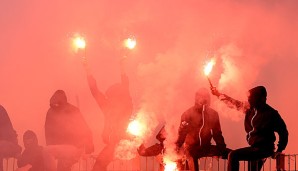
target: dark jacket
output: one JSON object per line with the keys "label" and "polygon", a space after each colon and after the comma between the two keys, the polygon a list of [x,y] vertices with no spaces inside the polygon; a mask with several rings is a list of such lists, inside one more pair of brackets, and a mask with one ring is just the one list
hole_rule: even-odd
{"label": "dark jacket", "polygon": [[115,84],[108,88],[105,94],[99,90],[97,86],[96,81],[92,75],[88,75],[88,83],[92,94],[104,115],[104,126],[102,136],[104,143],[108,144],[111,143],[116,143],[120,140],[125,136],[127,127],[133,110],[132,100],[129,93],[129,84],[128,79],[126,75],[121,75],[121,83]]}
{"label": "dark jacket", "polygon": [[274,143],[276,139],[274,132],[277,132],[279,136],[278,148],[277,151],[281,151],[280,152],[284,150],[288,142],[288,133],[285,122],[283,120],[277,111],[267,104],[262,105],[264,106],[258,107],[260,108],[256,110],[254,109],[249,109],[246,111],[245,120],[245,130],[247,133],[247,141],[251,146],[260,147],[274,148]]}
{"label": "dark jacket", "polygon": [[3,154],[1,154],[2,156],[7,157],[15,157],[21,153],[22,149],[18,144],[17,135],[17,134],[13,127],[7,112],[4,107],[0,105],[0,141],[7,141],[4,143],[9,145],[5,151],[7,151]]}
{"label": "dark jacket", "polygon": [[94,151],[93,143],[92,134],[86,122],[78,108],[68,103],[65,93],[61,90],[57,90],[51,98],[50,103],[50,108],[47,113],[46,117],[45,126],[45,136],[47,145],[62,145],[60,144],[69,145],[73,145],[77,147],[85,147],[86,153],[90,153]]}
{"label": "dark jacket", "polygon": [[16,144],[18,143],[16,131],[13,128],[12,124],[8,115],[7,112],[4,107],[0,105],[0,140],[3,140],[11,142]]}
{"label": "dark jacket", "polygon": [[245,124],[245,130],[247,134],[246,138],[249,145],[253,147],[258,147],[274,151],[274,144],[276,139],[275,132],[277,132],[279,136],[278,148],[277,151],[279,152],[283,151],[286,147],[288,142],[288,131],[286,125],[284,121],[276,110],[267,104],[265,103],[257,107],[257,109],[250,107],[247,103],[236,100],[224,94],[222,94],[220,98],[223,101],[230,107],[236,107],[236,109],[240,111],[244,111],[245,115],[244,126]]}
{"label": "dark jacket", "polygon": [[26,166],[28,164],[30,164],[32,167],[28,170],[31,171],[45,171],[45,167],[43,153],[43,147],[39,146],[36,146],[36,147],[29,149],[25,149],[20,157],[18,158],[17,162],[18,168]]}
{"label": "dark jacket", "polygon": [[202,111],[202,109],[198,109],[195,107],[191,107],[191,108],[184,112],[181,117],[181,123],[179,129],[179,134],[177,142],[177,147],[181,147],[184,142],[190,146],[194,146],[192,145],[203,147],[207,147],[211,145],[211,139],[213,138],[219,148],[223,149],[227,146],[226,145],[223,138],[220,124],[219,119],[218,113],[214,110],[208,107],[206,107],[205,111]]}

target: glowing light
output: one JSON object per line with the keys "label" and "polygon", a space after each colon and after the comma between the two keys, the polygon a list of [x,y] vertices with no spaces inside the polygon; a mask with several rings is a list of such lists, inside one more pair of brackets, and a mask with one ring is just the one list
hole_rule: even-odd
{"label": "glowing light", "polygon": [[177,164],[176,162],[170,160],[165,158],[164,161],[164,166],[165,164],[164,169],[164,171],[178,171]]}
{"label": "glowing light", "polygon": [[73,41],[74,46],[78,49],[84,49],[86,46],[86,42],[84,38],[82,37],[78,37],[80,36],[76,37],[75,37]]}
{"label": "glowing light", "polygon": [[204,73],[207,77],[209,75],[212,70],[212,69],[216,62],[215,63],[215,59],[211,59],[205,66],[204,69]]}
{"label": "glowing light", "polygon": [[144,132],[145,128],[145,126],[140,123],[140,122],[136,120],[132,120],[129,124],[127,129],[127,133],[128,132],[131,134],[135,136],[142,136]]}
{"label": "glowing light", "polygon": [[124,46],[129,49],[134,49],[137,43],[135,38],[128,38],[124,40]]}

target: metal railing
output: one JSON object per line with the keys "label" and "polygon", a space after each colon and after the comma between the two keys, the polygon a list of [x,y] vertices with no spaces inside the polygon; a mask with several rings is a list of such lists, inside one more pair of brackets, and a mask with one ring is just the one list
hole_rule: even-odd
{"label": "metal railing", "polygon": [[[160,167],[160,163],[157,161],[155,157],[139,157],[139,156],[131,160],[126,161],[120,160],[116,160],[110,163],[108,167],[108,171],[161,171]],[[286,154],[277,159],[267,158],[261,170],[264,171],[298,171],[297,160],[298,154]],[[200,159],[199,160],[199,167],[200,171],[227,171],[227,160],[222,159],[215,157],[205,157]],[[86,159],[82,159],[77,163],[73,166],[72,171],[91,171],[95,161],[94,156]],[[13,171],[17,168],[16,163],[17,160],[13,158],[4,158],[3,165],[4,171]],[[243,160],[240,164],[240,171],[249,171],[248,166],[249,162]]]}

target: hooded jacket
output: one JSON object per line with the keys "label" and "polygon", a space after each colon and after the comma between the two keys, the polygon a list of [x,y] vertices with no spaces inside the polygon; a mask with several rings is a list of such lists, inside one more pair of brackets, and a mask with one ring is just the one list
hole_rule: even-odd
{"label": "hooded jacket", "polygon": [[285,122],[284,121],[281,117],[277,111],[267,104],[263,105],[257,109],[248,109],[246,112],[244,126],[245,124],[245,130],[247,133],[246,139],[247,139],[248,144],[254,147],[264,147],[274,149],[274,143],[276,139],[274,132],[277,132],[279,136],[278,149],[276,150],[280,152],[285,149],[288,142],[288,133]]}
{"label": "hooded jacket", "polygon": [[286,147],[288,142],[288,131],[285,123],[278,112],[278,111],[273,108],[266,103],[267,92],[264,86],[258,86],[249,90],[250,95],[249,102],[256,106],[251,106],[244,102],[239,101],[232,98],[224,94],[221,95],[221,100],[225,102],[230,107],[235,107],[239,110],[245,112],[245,118],[244,122],[245,130],[247,134],[246,139],[249,145],[253,147],[257,147],[269,150],[273,152],[274,150],[274,144],[276,139],[275,132],[277,132],[279,136],[278,148],[277,151],[279,152],[283,151]]}
{"label": "hooded jacket", "polygon": [[7,112],[4,107],[0,105],[0,140],[3,140],[11,142],[16,144],[18,143],[16,131],[13,128],[12,124],[8,115]]}
{"label": "hooded jacket", "polygon": [[219,148],[223,149],[227,146],[226,145],[223,138],[220,124],[219,119],[218,113],[214,110],[208,107],[204,109],[199,109],[194,106],[193,106],[183,113],[181,117],[181,121],[179,129],[179,134],[177,142],[177,146],[180,147],[185,143],[190,146],[196,145],[197,146],[203,147],[207,147],[211,145],[211,139],[213,138]]}
{"label": "hooded jacket", "polygon": [[53,95],[50,100],[50,107],[48,111],[46,116],[45,127],[45,136],[47,145],[59,145],[63,144],[68,145],[73,145],[77,147],[85,147],[86,152],[89,153],[93,151],[93,145],[92,134],[90,130],[81,113],[78,108],[72,105],[67,102],[67,98],[64,91],[58,89]]}

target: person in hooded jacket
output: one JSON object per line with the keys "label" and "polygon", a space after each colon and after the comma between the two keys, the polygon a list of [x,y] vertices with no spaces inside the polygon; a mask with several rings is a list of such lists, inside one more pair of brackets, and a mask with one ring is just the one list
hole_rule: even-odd
{"label": "person in hooded jacket", "polygon": [[[200,88],[195,95],[195,103],[192,107],[187,110],[182,114],[178,134],[178,139],[176,142],[177,147],[177,151],[179,151],[183,145],[188,159],[188,163],[191,170],[199,171],[198,163],[198,159],[202,157],[207,157],[218,156],[223,158],[227,158],[228,152],[231,150],[227,148],[222,133],[218,113],[214,109],[210,108],[210,95],[207,88]],[[211,145],[211,139],[213,138],[216,144],[217,145]]]}
{"label": "person in hooded jacket", "polygon": [[86,58],[84,58],[83,62],[87,75],[88,84],[92,95],[97,103],[102,112],[104,116],[104,126],[102,134],[102,139],[105,145],[103,149],[100,152],[93,167],[93,171],[103,171],[107,170],[108,165],[113,161],[115,149],[121,139],[125,138],[127,136],[126,132],[132,112],[133,108],[132,100],[130,95],[129,88],[129,81],[127,76],[124,71],[123,60],[121,62],[121,82],[114,84],[108,88],[104,94],[98,87],[95,79],[91,73]]}
{"label": "person in hooded jacket", "polygon": [[50,99],[50,107],[48,111],[46,116],[45,127],[46,149],[54,156],[58,159],[57,170],[60,171],[70,171],[72,165],[78,161],[79,157],[83,154],[90,154],[94,151],[93,140],[91,131],[81,113],[79,109],[72,104],[68,103],[66,95],[63,90],[57,90]]}
{"label": "person in hooded jacket", "polygon": [[[228,157],[228,171],[239,171],[239,161],[250,161],[248,166],[249,170],[254,171],[260,171],[264,163],[264,159],[271,156],[275,158],[286,148],[288,141],[288,131],[285,123],[278,112],[278,111],[273,108],[266,103],[267,97],[267,92],[265,86],[258,86],[253,88],[248,91],[248,103],[239,101],[232,98],[225,94],[221,94],[215,87],[211,87],[212,94],[217,96],[221,100],[225,102],[229,107],[234,107],[239,110],[245,112],[245,118],[244,122],[245,130],[247,134],[246,139],[249,145],[250,146],[238,149],[231,152]],[[277,150],[275,152],[275,140],[276,142],[275,131],[279,136],[279,141],[277,146]]]}
{"label": "person in hooded jacket", "polygon": [[21,155],[17,158],[17,162],[18,168],[16,171],[24,170],[33,171],[54,171],[56,170],[55,166],[55,162],[53,156],[50,155],[43,147],[38,144],[38,140],[36,135],[33,131],[29,130],[28,130],[24,133],[23,137],[23,141],[25,149],[24,150]]}
{"label": "person in hooded jacket", "polygon": [[0,171],[3,171],[3,158],[15,157],[19,156],[22,150],[20,146],[18,144],[17,136],[16,132],[13,127],[10,119],[7,112],[3,106],[1,104],[0,106]]}

